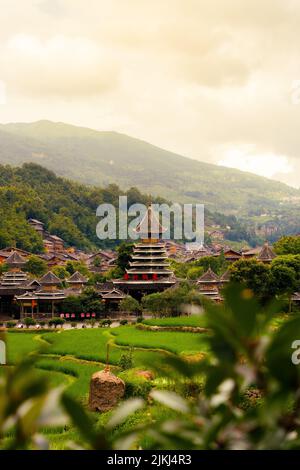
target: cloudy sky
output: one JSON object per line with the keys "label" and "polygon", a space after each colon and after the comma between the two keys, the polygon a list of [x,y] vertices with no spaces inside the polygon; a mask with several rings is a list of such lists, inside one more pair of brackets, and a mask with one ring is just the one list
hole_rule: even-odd
{"label": "cloudy sky", "polygon": [[300,0],[0,0],[0,122],[32,121],[43,119],[66,122],[102,130],[115,130],[150,142],[159,146],[196,159],[238,168],[280,180],[296,187],[300,185]]}

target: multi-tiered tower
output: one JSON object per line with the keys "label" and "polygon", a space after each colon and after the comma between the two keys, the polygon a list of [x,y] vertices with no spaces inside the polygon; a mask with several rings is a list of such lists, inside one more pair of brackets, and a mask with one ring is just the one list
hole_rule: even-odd
{"label": "multi-tiered tower", "polygon": [[162,235],[166,230],[160,223],[151,206],[149,206],[144,217],[135,230],[139,235],[141,241],[134,245],[133,252],[130,262],[123,279],[118,279],[113,281],[116,286],[134,297],[141,298],[143,295],[164,290],[172,286],[176,283],[176,279],[169,265],[167,253],[164,241],[162,239]]}

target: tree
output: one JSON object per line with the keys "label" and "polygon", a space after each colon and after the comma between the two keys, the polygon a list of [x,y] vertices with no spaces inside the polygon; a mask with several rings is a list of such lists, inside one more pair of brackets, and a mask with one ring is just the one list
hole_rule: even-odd
{"label": "tree", "polygon": [[116,261],[117,266],[124,272],[129,265],[129,262],[131,258],[131,256],[133,252],[133,244],[124,242],[119,245],[117,249],[118,257]]}
{"label": "tree", "polygon": [[122,299],[119,305],[119,310],[125,312],[131,313],[135,313],[137,314],[141,311],[141,307],[138,301],[129,295],[128,295],[123,299]]}
{"label": "tree", "polygon": [[25,270],[34,276],[40,277],[44,275],[47,271],[48,270],[48,266],[45,260],[36,255],[31,255],[28,259],[25,265]]}
{"label": "tree", "polygon": [[264,264],[260,262],[255,259],[240,259],[231,265],[230,269],[231,275],[231,281],[236,283],[243,284],[254,292],[261,300],[265,300],[270,298],[270,269],[269,265]]}
{"label": "tree", "polygon": [[282,266],[278,265],[271,266],[271,284],[273,288],[273,292],[278,295],[283,294],[291,294],[296,291],[297,287],[297,282],[295,273],[293,269],[283,265]]}
{"label": "tree", "polygon": [[285,266],[292,269],[294,271],[298,284],[300,281],[300,255],[283,255],[275,258],[272,262],[271,266],[272,268],[276,266]]}
{"label": "tree", "polygon": [[54,266],[52,270],[53,273],[62,280],[63,280],[69,277],[69,275],[70,275],[65,266],[57,265],[58,266]]}
{"label": "tree", "polygon": [[80,261],[68,261],[65,266],[66,269],[70,275],[72,275],[76,272],[78,271],[79,272],[84,276],[88,277],[90,276],[90,272],[86,264]]}
{"label": "tree", "polygon": [[275,243],[274,243],[273,247],[275,251],[278,255],[285,255],[287,254],[300,255],[300,236],[285,236],[281,238]]}
{"label": "tree", "polygon": [[203,273],[203,268],[199,266],[194,266],[196,267],[191,267],[187,272],[187,278],[193,280],[195,280],[199,278]]}

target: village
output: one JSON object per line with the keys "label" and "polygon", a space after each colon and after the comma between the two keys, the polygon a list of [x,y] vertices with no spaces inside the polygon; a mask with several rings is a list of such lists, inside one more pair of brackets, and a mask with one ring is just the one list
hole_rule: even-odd
{"label": "village", "polygon": [[[75,248],[67,247],[63,239],[46,231],[43,223],[35,219],[29,219],[28,223],[43,238],[44,252],[36,255],[48,269],[42,276],[35,276],[26,269],[27,264],[33,254],[16,247],[8,247],[0,250],[0,266],[2,266],[2,275],[0,279],[0,320],[22,319],[29,317],[38,320],[46,320],[56,317],[71,321],[82,321],[86,319],[111,318],[115,319],[130,315],[139,316],[140,310],[134,311],[134,305],[126,311],[126,298],[135,299],[139,302],[147,295],[177,288],[183,280],[173,272],[172,261],[182,266],[203,259],[223,259],[226,270],[217,274],[210,266],[197,278],[189,281],[191,290],[194,289],[202,296],[216,302],[223,302],[222,291],[230,280],[230,265],[242,259],[254,259],[268,265],[276,258],[276,254],[267,241],[263,246],[244,251],[238,251],[220,244],[220,234],[215,244],[202,246],[192,251],[183,244],[172,240],[162,240],[163,227],[157,221],[157,216],[149,207],[147,216],[136,229],[140,236],[140,240],[133,244],[132,250],[121,278],[105,278],[106,273],[113,272],[117,266],[118,251],[103,250],[93,253],[86,253]],[[101,310],[80,312],[66,311],[62,307],[66,299],[81,296],[91,285],[94,293],[103,306]],[[67,275],[60,276],[60,269],[69,264],[72,268],[72,274],[66,270]],[[146,222],[160,227],[155,235],[145,225]],[[300,292],[294,292],[291,300],[297,305],[300,301]]]}

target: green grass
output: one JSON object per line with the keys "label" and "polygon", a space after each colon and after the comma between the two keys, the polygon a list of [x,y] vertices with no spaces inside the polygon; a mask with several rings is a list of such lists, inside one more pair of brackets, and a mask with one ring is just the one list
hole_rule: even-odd
{"label": "green grass", "polygon": [[42,345],[42,343],[36,340],[36,332],[30,333],[32,332],[26,332],[22,333],[16,332],[8,332],[7,337],[7,360],[8,364],[14,364],[25,357],[30,353],[39,349]]}
{"label": "green grass", "polygon": [[67,387],[67,393],[82,402],[86,402],[89,389],[89,384],[92,374],[100,369],[99,365],[83,363],[66,359],[44,358],[37,362],[37,368],[48,372],[50,376],[57,373],[65,375],[65,380]]}
{"label": "green grass", "polygon": [[[61,330],[50,332],[11,331],[7,334],[8,356],[8,362],[11,366],[32,352],[40,349],[40,354],[36,364],[37,373],[47,376],[53,386],[63,385],[71,396],[86,405],[88,396],[90,379],[93,373],[102,369],[106,359],[106,350],[108,342],[110,343],[110,364],[116,366],[122,354],[128,351],[128,347],[133,347],[133,365],[138,368],[149,369],[154,365],[168,367],[165,360],[167,352],[191,354],[207,351],[206,334],[175,332],[153,332],[140,330],[133,326],[123,326],[113,329],[103,329]],[[134,430],[139,424],[150,423],[161,420],[163,416],[176,418],[176,413],[161,405],[153,403],[138,411],[131,416],[108,437],[116,437],[123,431]],[[51,450],[67,449],[69,440],[80,444],[80,436],[73,426],[53,428],[40,430],[49,441]],[[165,324],[171,320],[172,325],[188,321],[190,326],[200,326],[191,323],[197,317],[181,317],[172,319],[160,319],[160,324]],[[144,436],[142,440],[136,443],[134,448],[149,448],[153,444],[150,436]],[[109,419],[111,412],[100,414],[95,414],[95,420],[99,428]],[[162,373],[158,374],[154,383],[159,386]],[[174,387],[174,384],[164,384],[163,388]],[[122,376],[120,369],[116,368],[115,373]],[[8,435],[5,442],[12,438]],[[0,373],[4,372],[5,368],[1,368]]]}
{"label": "green grass", "polygon": [[174,327],[180,326],[199,327],[205,327],[205,320],[204,316],[200,315],[195,315],[191,316],[168,317],[159,318],[155,318],[144,320],[143,323],[147,325],[154,326],[164,326],[169,327],[167,326]]}
{"label": "green grass", "polygon": [[138,329],[133,326],[129,326],[127,327],[122,327],[112,330],[112,332],[116,337],[116,344],[124,346],[138,347],[140,348],[159,349],[171,352],[177,354],[195,354],[201,352],[206,352],[207,350],[206,334],[201,333],[175,332],[163,331],[154,332]]}
{"label": "green grass", "polygon": [[[79,359],[89,361],[94,361],[104,363],[106,362],[106,357],[107,343],[110,342],[109,362],[113,365],[117,365],[122,354],[126,352],[123,348],[115,346],[113,343],[116,339],[114,335],[116,330],[121,331],[129,327],[124,326],[116,329],[103,329],[97,328],[93,329],[71,330],[62,330],[54,335],[53,333],[43,335],[43,339],[50,342],[48,353],[60,356],[73,356]],[[164,354],[160,352],[148,351],[134,351],[134,366],[140,366],[163,361]]]}
{"label": "green grass", "polygon": [[[74,330],[60,330],[56,334],[48,333],[42,336],[44,339],[50,343],[48,353],[55,354],[61,356],[71,355],[81,359],[89,361],[106,362],[106,356],[107,344],[110,340],[109,330],[97,328],[90,329]],[[112,348],[110,355],[110,363],[117,364],[120,357],[120,351]]]}

